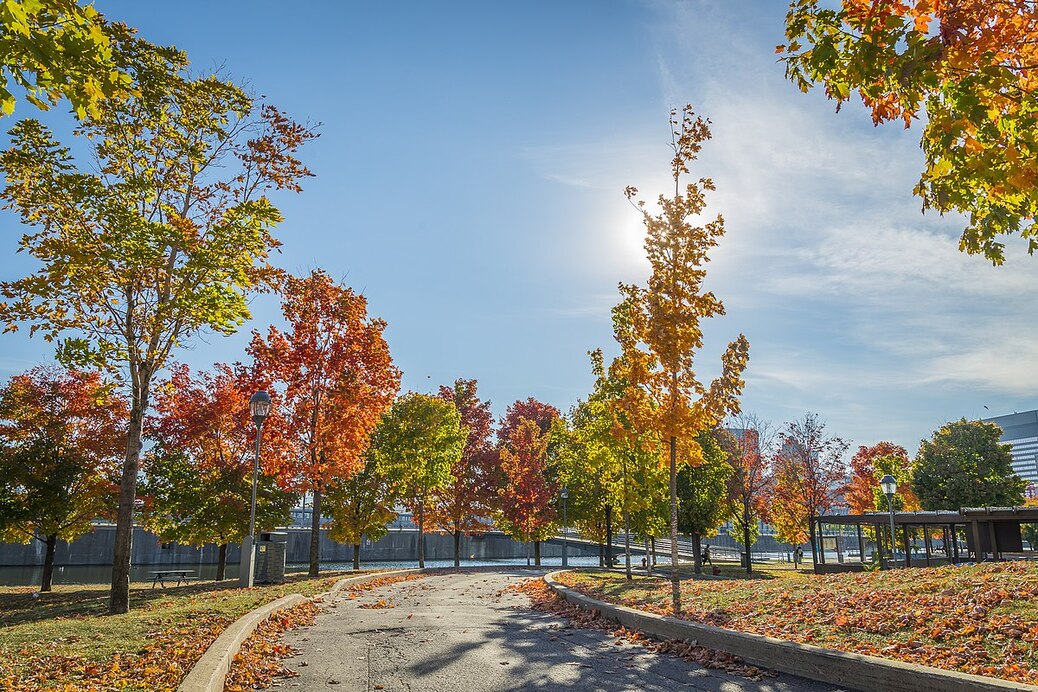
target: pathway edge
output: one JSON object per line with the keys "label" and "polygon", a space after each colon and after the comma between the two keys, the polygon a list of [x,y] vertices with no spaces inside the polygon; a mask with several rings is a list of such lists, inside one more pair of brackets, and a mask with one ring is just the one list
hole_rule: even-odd
{"label": "pathway edge", "polygon": [[822,682],[838,685],[865,692],[930,692],[937,689],[947,692],[1005,692],[1010,690],[1038,692],[1036,686],[951,671],[872,656],[850,653],[753,634],[695,623],[599,601],[560,584],[555,578],[565,570],[556,570],[543,577],[549,588],[572,604],[587,610],[597,611],[607,619],[662,639],[689,640],[706,647],[731,653],[754,665]]}
{"label": "pathway edge", "polygon": [[265,619],[278,612],[306,601],[333,596],[350,583],[361,582],[377,578],[422,571],[417,569],[409,569],[386,572],[374,572],[340,579],[327,591],[309,598],[301,594],[290,594],[258,607],[242,616],[229,625],[206,650],[185,677],[177,688],[177,692],[222,692],[230,667],[242,644]]}

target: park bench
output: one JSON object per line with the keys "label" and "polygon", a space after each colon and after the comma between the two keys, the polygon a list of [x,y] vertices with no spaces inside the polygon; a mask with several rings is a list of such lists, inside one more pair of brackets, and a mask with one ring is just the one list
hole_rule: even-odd
{"label": "park bench", "polygon": [[176,581],[176,585],[179,586],[183,583],[198,579],[194,574],[194,570],[182,569],[155,571],[150,573],[153,578],[152,589],[158,584],[164,588],[166,587],[165,581]]}

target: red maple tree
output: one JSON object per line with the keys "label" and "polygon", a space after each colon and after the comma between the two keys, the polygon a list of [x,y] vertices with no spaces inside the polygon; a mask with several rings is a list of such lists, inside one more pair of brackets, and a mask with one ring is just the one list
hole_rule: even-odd
{"label": "red maple tree", "polygon": [[519,540],[534,542],[535,564],[540,565],[540,542],[549,535],[557,513],[554,507],[554,500],[558,493],[558,482],[549,478],[547,472],[549,432],[555,420],[560,417],[559,409],[530,397],[526,401],[518,400],[507,409],[498,429],[498,452],[504,483],[499,492],[500,504],[499,523],[506,533]]}
{"label": "red maple tree", "polygon": [[50,591],[56,543],[58,539],[72,540],[90,529],[92,520],[113,514],[115,506],[120,455],[125,452],[127,403],[98,373],[39,366],[26,373],[14,375],[0,391],[0,540],[28,542],[34,539],[44,543],[45,552],[41,591]]}
{"label": "red maple tree", "polygon": [[[875,489],[880,485],[876,469],[875,460],[882,457],[894,457],[900,459],[907,466],[910,462],[906,448],[887,441],[882,441],[872,446],[860,446],[850,461],[851,469],[850,479],[844,490],[844,499],[852,513],[861,513],[875,510]],[[897,491],[905,501],[905,506],[918,508],[918,502],[908,483],[900,483]]]}
{"label": "red maple tree", "polygon": [[394,366],[383,334],[385,321],[367,317],[367,299],[347,287],[341,286],[322,270],[314,270],[307,278],[289,277],[283,288],[282,309],[289,328],[284,332],[272,326],[265,337],[255,331],[247,352],[254,357],[257,377],[281,392],[283,412],[287,431],[298,451],[285,456],[281,476],[296,479],[301,490],[312,492],[312,530],[309,554],[309,575],[318,574],[322,493],[339,478],[348,478],[360,469],[369,437],[384,412],[390,408],[399,389],[400,371]]}
{"label": "red maple tree", "polygon": [[454,537],[454,566],[460,566],[460,539],[463,534],[481,534],[489,528],[486,520],[490,518],[497,503],[497,490],[501,483],[501,473],[499,457],[490,440],[492,433],[492,415],[489,401],[481,401],[477,395],[477,380],[457,379],[452,387],[440,386],[439,397],[455,404],[461,416],[461,423],[468,431],[462,458],[452,466],[450,484],[435,492],[428,510],[428,520]]}

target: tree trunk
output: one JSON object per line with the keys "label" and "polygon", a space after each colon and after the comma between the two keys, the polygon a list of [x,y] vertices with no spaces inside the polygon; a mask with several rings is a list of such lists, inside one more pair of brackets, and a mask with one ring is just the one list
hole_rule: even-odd
{"label": "tree trunk", "polygon": [[319,573],[321,512],[322,498],[322,491],[319,486],[313,490],[312,497],[312,515],[311,532],[309,550],[309,566],[308,575],[315,578]]}
{"label": "tree trunk", "polygon": [[751,516],[749,503],[744,503],[743,520],[743,534],[746,557],[746,574],[752,574],[752,564],[750,546],[750,536],[751,534],[749,524]]}
{"label": "tree trunk", "polygon": [[809,528],[809,538],[812,550],[813,566],[818,564],[819,560],[815,529],[814,515],[812,514],[809,518],[810,525]]}
{"label": "tree trunk", "polygon": [[218,547],[218,558],[216,575],[215,580],[219,582],[225,580],[226,562],[228,544],[225,542]]}
{"label": "tree trunk", "polygon": [[425,568],[424,523],[424,502],[418,502],[418,564],[419,568]]}
{"label": "tree trunk", "polygon": [[57,536],[56,534],[51,534],[46,536],[45,544],[46,548],[40,592],[50,592],[52,589],[52,582],[54,559]]}
{"label": "tree trunk", "polygon": [[534,562],[535,566],[540,567],[541,565],[541,540],[534,540]]}
{"label": "tree trunk", "polygon": [[144,417],[147,409],[151,375],[147,366],[130,364],[131,375],[136,375],[132,396],[132,401],[127,434],[126,453],[121,473],[116,528],[114,539],[112,577],[109,608],[109,614],[121,614],[129,611],[129,580],[137,481]]}
{"label": "tree trunk", "polygon": [[676,436],[670,436],[670,447],[669,469],[670,475],[669,484],[670,488],[670,527],[671,549],[671,571],[672,610],[674,615],[679,615],[681,611],[680,577],[679,573],[678,532],[677,465],[677,445]]}
{"label": "tree trunk", "polygon": [[632,581],[631,552],[630,533],[629,514],[625,509],[624,513],[625,543],[625,563],[626,577],[628,581]]}
{"label": "tree trunk", "polygon": [[606,531],[606,548],[605,555],[607,568],[612,568],[614,564],[613,553],[612,515],[612,509],[611,505],[606,505],[604,512]]}
{"label": "tree trunk", "polygon": [[650,539],[645,539],[645,552],[646,574],[648,576],[652,576],[653,572],[653,566],[654,552],[650,548]]}
{"label": "tree trunk", "polygon": [[353,568],[355,571],[360,569],[360,553],[361,547],[360,543],[353,543]]}
{"label": "tree trunk", "polygon": [[698,532],[694,532],[691,534],[692,540],[692,545],[694,561],[694,572],[697,574],[702,574],[703,565],[701,547],[701,536]]}
{"label": "tree trunk", "polygon": [[454,545],[454,564],[455,568],[460,567],[460,555],[461,531],[457,530],[453,533]]}

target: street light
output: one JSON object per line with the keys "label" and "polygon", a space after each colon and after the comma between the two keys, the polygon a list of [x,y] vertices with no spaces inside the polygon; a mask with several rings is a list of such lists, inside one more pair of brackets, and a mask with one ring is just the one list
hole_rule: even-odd
{"label": "street light", "polygon": [[567,502],[569,494],[568,489],[569,488],[563,487],[560,494],[563,502],[563,539],[562,566],[564,567],[568,566],[568,546],[567,523]]}
{"label": "street light", "polygon": [[885,474],[880,481],[881,488],[887,499],[888,509],[890,518],[891,538],[891,557],[892,567],[896,567],[896,555],[895,518],[893,506],[893,499],[897,491],[898,486],[895,478],[889,474]]}
{"label": "street light", "polygon": [[250,399],[249,406],[253,421],[256,426],[256,436],[251,498],[249,532],[247,537],[243,540],[240,561],[240,587],[251,587],[254,583],[254,563],[255,523],[261,435],[262,428],[271,406],[271,399],[266,391],[257,391]]}

